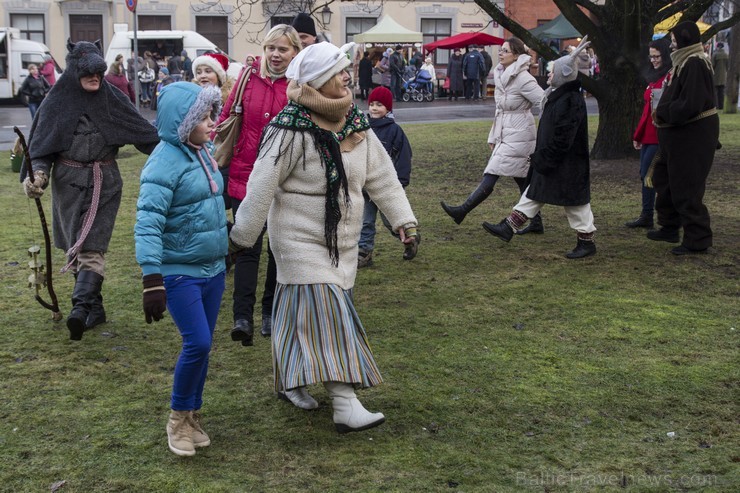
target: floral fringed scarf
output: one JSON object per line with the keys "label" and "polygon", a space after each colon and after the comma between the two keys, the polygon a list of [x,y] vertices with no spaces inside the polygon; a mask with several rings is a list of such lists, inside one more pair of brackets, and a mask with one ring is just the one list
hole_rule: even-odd
{"label": "floral fringed scarf", "polygon": [[[272,120],[264,129],[260,144],[260,154],[263,150],[263,146],[267,145],[271,147],[278,131],[286,129],[295,132],[312,134],[314,144],[324,168],[327,185],[325,200],[325,216],[324,235],[332,265],[338,266],[339,260],[337,229],[342,216],[339,200],[340,188],[343,190],[344,202],[347,207],[350,203],[348,184],[340,149],[340,144],[352,134],[370,129],[370,124],[365,115],[353,104],[348,111],[343,128],[338,133],[320,128],[311,118],[310,110],[294,101],[290,101]],[[284,150],[288,148],[284,142],[279,142],[280,148]],[[292,138],[296,133],[284,134]],[[305,170],[305,151],[303,166]]]}

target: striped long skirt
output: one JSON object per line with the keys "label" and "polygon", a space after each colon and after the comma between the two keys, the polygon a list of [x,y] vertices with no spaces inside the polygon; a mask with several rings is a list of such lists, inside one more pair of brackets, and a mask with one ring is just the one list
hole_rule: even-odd
{"label": "striped long skirt", "polygon": [[289,285],[277,284],[273,309],[272,345],[273,363],[276,391],[282,391],[317,383],[330,381],[350,383],[358,387],[369,387],[382,383],[382,378],[375,362],[363,327],[353,304],[351,292],[331,284],[299,285]]}

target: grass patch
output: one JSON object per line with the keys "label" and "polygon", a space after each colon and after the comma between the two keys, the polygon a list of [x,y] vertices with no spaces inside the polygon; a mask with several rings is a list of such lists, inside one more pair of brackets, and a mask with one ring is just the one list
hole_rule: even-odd
{"label": "grass patch", "polygon": [[[204,423],[214,444],[190,459],[177,458],[166,449],[165,427],[173,369],[181,341],[170,318],[147,326],[141,310],[140,273],[133,254],[133,228],[139,173],[145,159],[131,148],[124,149],[119,162],[126,187],[108,258],[108,271],[103,291],[110,321],[73,344],[63,324],[54,325],[27,288],[26,248],[41,239],[34,205],[26,200],[9,165],[0,170],[0,205],[2,212],[0,315],[0,448],[0,491],[48,491],[53,483],[66,480],[63,492],[233,492],[237,491],[408,492],[736,491],[740,485],[738,423],[738,245],[740,241],[737,158],[740,148],[740,115],[721,115],[723,149],[717,152],[705,199],[712,215],[715,243],[712,255],[675,259],[668,244],[652,242],[621,225],[640,211],[638,160],[592,162],[592,203],[597,229],[597,255],[577,262],[562,257],[576,242],[561,208],[547,206],[543,211],[545,235],[516,237],[507,245],[483,231],[479,224],[506,216],[519,197],[513,179],[501,179],[493,195],[457,227],[438,206],[439,199],[460,203],[477,184],[488,156],[486,138],[491,122],[404,125],[413,147],[414,165],[409,195],[424,236],[417,260],[403,262],[401,246],[379,227],[374,266],[358,273],[355,298],[386,383],[360,394],[368,408],[386,413],[387,424],[367,432],[340,436],[332,429],[330,404],[323,388],[311,389],[323,406],[314,412],[301,411],[273,397],[269,341],[260,338],[252,349],[231,342],[231,287],[224,297],[205,394]],[[54,275],[63,311],[69,312],[72,276]],[[63,263],[62,251],[53,251],[57,270]],[[9,162],[8,152],[0,153],[0,162]]]}

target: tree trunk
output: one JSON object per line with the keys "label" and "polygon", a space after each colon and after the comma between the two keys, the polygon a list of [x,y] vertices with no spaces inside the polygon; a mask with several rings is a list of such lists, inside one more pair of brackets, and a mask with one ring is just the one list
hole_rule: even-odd
{"label": "tree trunk", "polygon": [[738,112],[738,94],[740,83],[740,24],[735,24],[731,29],[730,33],[729,54],[729,62],[726,86],[726,103],[724,107],[724,112],[734,114]]}
{"label": "tree trunk", "polygon": [[620,69],[616,67],[602,65],[603,79],[597,81],[598,88],[599,122],[596,138],[590,156],[595,159],[616,159],[635,156],[635,151],[632,145],[632,137],[643,108],[643,96],[645,88],[645,81],[628,68]]}

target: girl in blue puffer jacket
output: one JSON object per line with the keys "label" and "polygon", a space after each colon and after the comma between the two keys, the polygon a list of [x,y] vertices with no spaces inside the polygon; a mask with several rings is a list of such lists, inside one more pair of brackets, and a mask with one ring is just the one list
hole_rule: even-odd
{"label": "girl in blue puffer jacket", "polygon": [[202,88],[192,83],[178,82],[165,87],[159,95],[157,125],[160,142],[149,158],[141,174],[135,231],[136,258],[143,271],[143,306],[147,323],[160,320],[167,308],[182,335],[182,350],[176,363],[171,401],[171,412],[167,426],[169,449],[179,456],[195,455],[195,448],[210,445],[210,439],[200,425],[199,413],[213,335],[225,283],[225,257],[228,248],[226,216],[222,194],[224,181],[212,156],[213,146],[209,138],[221,105],[220,90],[214,87]]}

